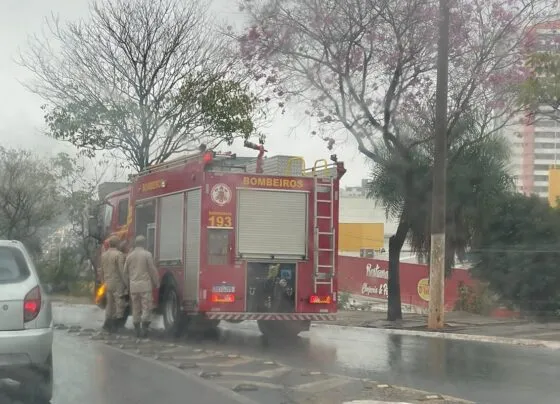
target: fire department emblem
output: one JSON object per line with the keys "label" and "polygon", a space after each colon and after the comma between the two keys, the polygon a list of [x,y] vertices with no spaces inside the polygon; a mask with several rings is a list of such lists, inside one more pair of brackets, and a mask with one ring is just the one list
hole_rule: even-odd
{"label": "fire department emblem", "polygon": [[232,194],[231,190],[227,184],[220,183],[213,186],[211,190],[211,198],[213,202],[220,206],[224,206],[230,202],[232,198]]}

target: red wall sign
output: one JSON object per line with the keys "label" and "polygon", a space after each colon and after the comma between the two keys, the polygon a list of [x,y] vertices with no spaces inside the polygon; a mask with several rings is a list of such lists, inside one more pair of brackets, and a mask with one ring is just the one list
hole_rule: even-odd
{"label": "red wall sign", "polygon": [[[344,256],[339,256],[338,274],[339,290],[370,298],[387,299],[388,295],[387,283],[388,279],[388,261],[364,258]],[[400,284],[402,304],[424,307],[428,308],[429,294],[429,270],[428,265],[404,263],[400,263]],[[458,289],[461,282],[468,285],[472,285],[473,281],[466,269],[455,269],[450,278],[446,279],[445,290],[445,304],[446,310],[453,310],[459,294]]]}

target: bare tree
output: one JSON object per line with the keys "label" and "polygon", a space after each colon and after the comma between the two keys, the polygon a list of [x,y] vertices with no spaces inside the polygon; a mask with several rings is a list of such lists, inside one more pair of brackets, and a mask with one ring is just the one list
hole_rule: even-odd
{"label": "bare tree", "polygon": [[97,193],[99,185],[105,181],[113,181],[124,176],[124,171],[121,164],[108,156],[100,159],[93,159],[81,156],[73,157],[65,153],[59,153],[51,162],[58,181],[60,195],[65,208],[63,213],[65,222],[70,224],[71,228],[70,237],[74,240],[79,265],[84,268],[88,267],[93,270],[93,264],[99,246],[97,240],[89,236],[87,223],[91,206],[98,203]]}
{"label": "bare tree", "polygon": [[57,179],[48,160],[41,159],[26,150],[7,149],[0,147],[0,238],[21,240],[34,253],[38,253],[42,250],[38,236],[40,230],[51,224],[61,210]]}
{"label": "bare tree", "polygon": [[[399,205],[388,212],[398,217],[399,227],[389,243],[388,320],[402,318],[400,301],[398,272],[400,251],[409,233],[415,202],[414,149],[433,140],[433,105],[435,89],[435,68],[438,16],[437,2],[418,0],[293,0],[243,0],[242,4],[250,18],[250,30],[239,38],[242,54],[246,59],[246,65],[263,85],[272,88],[274,95],[309,104],[309,115],[317,119],[324,138],[332,148],[340,139],[334,134],[338,130],[351,136],[360,152],[374,164],[391,164],[398,167],[405,192]],[[465,131],[454,131],[455,127],[465,114],[476,115],[481,135],[478,141],[505,124],[514,112],[512,91],[526,75],[520,46],[527,28],[537,20],[546,4],[541,0],[512,2],[508,0],[458,0],[453,2],[452,15],[453,30],[450,40],[450,76],[448,136]]]}
{"label": "bare tree", "polygon": [[70,142],[91,156],[98,150],[113,150],[126,159],[135,169],[140,170],[151,164],[164,161],[173,154],[195,149],[202,142],[213,145],[241,136],[247,137],[255,131],[252,116],[256,100],[248,91],[241,77],[235,75],[234,62],[227,57],[227,38],[216,34],[208,14],[208,1],[186,0],[100,0],[91,2],[89,19],[64,23],[53,17],[47,21],[47,33],[31,37],[27,48],[21,53],[20,63],[34,74],[35,80],[26,83],[26,87],[46,100],[44,108],[48,132],[54,138]]}

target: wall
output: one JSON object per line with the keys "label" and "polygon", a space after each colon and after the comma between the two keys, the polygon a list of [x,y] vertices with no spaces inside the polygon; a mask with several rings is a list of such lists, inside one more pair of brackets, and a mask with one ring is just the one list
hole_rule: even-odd
{"label": "wall", "polygon": [[[384,208],[371,199],[367,199],[363,194],[362,196],[356,195],[353,196],[345,195],[342,190],[339,201],[339,223],[351,224],[354,223],[379,223],[383,224],[383,245],[387,250],[389,237],[395,234],[398,224],[394,218],[387,218],[386,212]],[[405,256],[410,249],[410,247],[407,241],[402,250]]]}
{"label": "wall", "polygon": [[355,252],[359,253],[361,249],[379,249],[384,247],[384,223],[340,223],[338,233],[339,251]]}
{"label": "wall", "polygon": [[[387,300],[388,261],[344,256],[339,256],[338,273],[338,290],[369,298]],[[428,308],[429,292],[428,280],[429,270],[427,265],[406,263],[400,262],[400,269],[401,299],[403,304],[422,308]],[[445,288],[445,307],[447,311],[453,310],[458,297],[458,288],[460,283],[472,284],[472,280],[466,270],[456,269],[446,281]]]}
{"label": "wall", "polygon": [[375,200],[368,199],[364,196],[346,196],[341,194],[339,201],[339,223],[384,223],[384,233],[390,235],[394,234],[398,223],[392,219],[387,219],[385,209],[381,206],[376,204]]}

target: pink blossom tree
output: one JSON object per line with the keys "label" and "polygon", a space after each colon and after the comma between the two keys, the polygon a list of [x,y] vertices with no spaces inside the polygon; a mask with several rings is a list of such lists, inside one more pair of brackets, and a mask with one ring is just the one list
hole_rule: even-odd
{"label": "pink blossom tree", "polygon": [[[326,140],[330,149],[348,139],[348,133],[359,151],[375,165],[391,164],[399,167],[404,191],[396,206],[386,206],[389,214],[397,216],[400,224],[389,242],[388,321],[402,318],[398,274],[400,251],[411,229],[417,197],[415,187],[418,174],[414,172],[414,155],[418,148],[429,149],[433,136],[438,5],[436,1],[409,0],[241,0],[241,6],[249,18],[249,28],[238,38],[245,65],[254,75],[256,81],[271,91],[270,99],[277,98],[281,108],[292,102],[305,103],[308,107],[308,114],[317,122],[319,136]],[[505,125],[516,111],[513,93],[526,74],[519,45],[524,39],[524,30],[538,18],[545,4],[539,0],[527,2],[511,0],[453,0],[452,5],[452,27],[450,41],[450,68],[448,136],[452,145],[455,128],[465,115],[475,116],[479,134],[461,143],[463,148],[488,136]],[[451,150],[449,156],[450,163],[457,151]]]}

